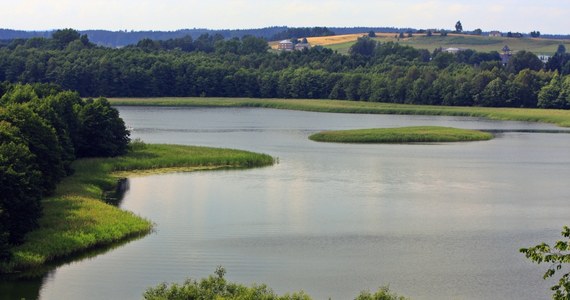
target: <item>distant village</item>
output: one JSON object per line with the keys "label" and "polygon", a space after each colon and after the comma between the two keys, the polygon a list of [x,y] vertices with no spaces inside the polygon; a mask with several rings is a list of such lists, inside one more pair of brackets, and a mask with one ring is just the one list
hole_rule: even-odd
{"label": "distant village", "polygon": [[[501,61],[503,65],[507,65],[509,61],[513,54],[513,51],[508,47],[510,46],[506,45],[501,49],[501,52],[499,53],[501,57]],[[459,52],[467,50],[467,48],[459,48],[451,47],[449,48],[443,48],[442,51],[445,52],[455,54]],[[488,36],[491,37],[502,37],[504,36],[502,32],[498,31],[490,31]],[[547,63],[550,57],[551,56],[545,55],[539,55],[538,57],[543,63]]]}
{"label": "distant village", "polygon": [[[301,51],[305,49],[310,49],[311,47],[310,43],[308,42],[307,38],[299,39],[294,38],[290,39],[281,40],[278,44],[277,49],[280,51]],[[509,61],[513,55],[513,52],[507,44],[500,50],[501,61],[503,65],[507,65]],[[462,48],[450,47],[441,49],[444,52],[455,54],[462,51],[468,50],[468,48]],[[504,37],[503,33],[499,31],[490,31],[488,37]],[[537,56],[543,63],[547,63],[550,56],[544,55]]]}

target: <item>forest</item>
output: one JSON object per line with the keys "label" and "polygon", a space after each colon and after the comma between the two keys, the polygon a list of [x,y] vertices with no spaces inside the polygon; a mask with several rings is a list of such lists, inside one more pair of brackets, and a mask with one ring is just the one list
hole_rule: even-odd
{"label": "forest", "polygon": [[467,50],[452,54],[436,49],[432,51],[391,43],[380,43],[365,37],[360,38],[346,56],[319,46],[304,51],[278,52],[270,50],[265,40],[251,36],[227,39],[220,35],[204,34],[195,39],[190,36],[162,41],[143,39],[136,44],[119,49],[96,46],[87,37],[72,29],[54,31],[52,38],[34,38],[23,40],[14,40],[0,48],[0,81],[26,83],[54,83],[65,89],[78,91],[82,97],[144,97],[177,96],[276,98],[329,99],[416,104],[471,106],[512,107],[570,108],[570,55],[561,46],[545,65],[531,52],[520,51],[513,54],[507,65],[502,65],[499,52],[483,53]]}
{"label": "forest", "polygon": [[118,113],[104,98],[83,100],[76,92],[64,91],[55,85],[43,84],[24,85],[0,83],[0,185],[1,189],[0,198],[0,262],[10,260],[10,248],[21,243],[26,233],[38,227],[38,220],[42,214],[41,198],[52,195],[57,185],[64,177],[74,173],[71,164],[76,158],[93,157],[107,157],[120,155],[125,153],[130,140],[128,131]]}
{"label": "forest", "polygon": [[[80,33],[87,35],[92,42],[98,45],[110,47],[122,47],[134,44],[143,39],[162,40],[181,38],[188,36],[196,38],[204,34],[214,35],[218,34],[227,39],[236,38],[240,38],[249,35],[270,40],[276,40],[297,37],[304,37],[335,33],[338,34],[346,34],[367,32],[372,30],[376,32],[407,32],[414,29],[408,28],[378,27],[337,27],[333,28],[319,27],[300,27],[273,26],[264,28],[248,29],[209,29],[203,28],[183,29],[172,31],[133,31],[121,30],[117,31],[101,30],[81,30]],[[28,39],[36,37],[41,37],[50,38],[54,31],[29,31],[5,29],[0,29],[0,42],[18,39]]]}

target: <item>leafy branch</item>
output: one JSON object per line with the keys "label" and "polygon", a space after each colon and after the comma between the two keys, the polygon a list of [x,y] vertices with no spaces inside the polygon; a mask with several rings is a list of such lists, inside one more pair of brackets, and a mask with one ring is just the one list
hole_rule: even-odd
{"label": "leafy branch", "polygon": [[[538,264],[545,263],[550,263],[550,266],[544,274],[542,279],[547,279],[553,277],[558,271],[562,270],[563,264],[570,263],[570,228],[567,226],[563,226],[562,235],[566,240],[560,240],[555,243],[553,247],[545,243],[542,243],[533,247],[527,248],[521,248],[520,252],[525,254],[525,257]],[[552,298],[556,300],[565,300],[570,299],[570,273],[566,273],[562,275],[557,284],[551,287],[551,290],[554,291]]]}

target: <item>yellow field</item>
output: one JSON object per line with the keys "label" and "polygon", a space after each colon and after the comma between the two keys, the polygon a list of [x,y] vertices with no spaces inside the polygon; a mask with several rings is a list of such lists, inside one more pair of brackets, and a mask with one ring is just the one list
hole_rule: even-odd
{"label": "yellow field", "polygon": [[[329,45],[337,44],[356,41],[360,37],[368,34],[366,33],[358,33],[356,34],[339,35],[331,36],[317,37],[313,37],[307,38],[308,42],[312,45],[328,46]],[[394,34],[383,34],[377,33],[378,36],[382,35],[387,35],[394,36]]]}
{"label": "yellow field", "polygon": [[[358,33],[356,34],[337,35],[331,36],[315,37],[311,37],[307,38],[308,42],[313,46],[326,46],[354,42],[360,37],[367,35],[369,33]],[[377,37],[394,37],[395,33],[376,33]],[[277,49],[278,41],[273,41],[268,43],[272,49]]]}
{"label": "yellow field", "polygon": [[[441,37],[438,33],[429,38],[424,34],[414,34],[413,37],[397,38],[395,33],[376,33],[377,37],[374,39],[379,42],[394,42],[420,49],[428,49],[430,52],[437,48],[444,48],[453,47],[470,49],[483,52],[496,51],[500,52],[504,45],[508,45],[514,52],[524,50],[532,52],[538,55],[553,55],[559,44],[565,45],[567,49],[570,47],[570,40],[562,40],[538,38],[515,38],[499,37],[477,36],[461,34],[450,34],[446,37]],[[356,34],[352,34],[322,37],[312,37],[307,39],[312,46],[320,45],[342,53],[348,53],[348,49],[353,45],[358,38],[368,34],[366,33],[360,33]],[[278,41],[270,42],[270,46],[274,49],[277,49]]]}

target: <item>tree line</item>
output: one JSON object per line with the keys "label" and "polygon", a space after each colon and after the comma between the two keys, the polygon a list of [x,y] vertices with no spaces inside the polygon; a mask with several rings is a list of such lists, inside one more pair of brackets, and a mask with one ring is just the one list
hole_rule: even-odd
{"label": "tree line", "polygon": [[95,46],[84,36],[73,30],[57,32],[50,38],[37,38],[15,41],[0,49],[0,81],[31,83],[55,83],[66,89],[75,90],[85,97],[141,97],[180,96],[335,99],[416,104],[447,105],[570,108],[570,58],[562,48],[545,64],[534,54],[524,51],[516,52],[505,66],[498,52],[485,53],[467,50],[453,54],[437,49],[432,52],[390,42],[381,44],[367,37],[360,38],[351,48],[348,56],[322,47],[314,47],[309,50],[279,53],[275,51],[267,51],[268,47],[264,40],[251,36],[229,39],[214,35],[203,35],[195,39],[190,37],[162,41],[144,40],[135,45],[119,49],[114,49]]}
{"label": "tree line", "polygon": [[304,28],[290,28],[274,35],[269,39],[274,41],[286,39],[299,38],[313,37],[326,36],[331,36],[336,34],[326,27],[306,27]]}
{"label": "tree line", "polygon": [[[134,45],[142,39],[161,40],[175,39],[189,36],[196,38],[204,34],[215,35],[219,34],[226,39],[239,38],[249,35],[269,40],[280,40],[275,35],[280,35],[290,30],[293,31],[298,28],[283,26],[273,26],[269,27],[252,29],[220,29],[216,30],[203,28],[183,29],[172,31],[134,31],[120,30],[116,31],[102,30],[81,30],[80,33],[87,35],[92,42],[98,45],[110,47],[124,47],[130,45]],[[51,37],[54,31],[29,31],[5,29],[0,29],[0,42],[5,41],[19,39],[28,39],[36,37],[40,37],[47,38]],[[337,27],[333,28],[329,27],[328,30],[337,34],[351,34],[371,31],[380,32],[398,32],[402,31],[415,30],[411,28],[402,29],[390,27]],[[294,37],[287,35],[281,39]],[[302,35],[298,37],[311,36],[309,35]]]}
{"label": "tree line", "polygon": [[116,109],[112,108],[107,100],[102,98],[83,101],[78,93],[64,90],[53,84],[29,84],[25,85],[2,83],[0,87],[0,261],[9,259],[11,246],[21,243],[26,233],[38,226],[38,220],[42,214],[41,199],[54,193],[57,183],[73,172],[71,164],[76,158],[117,156],[126,152],[130,135]]}

